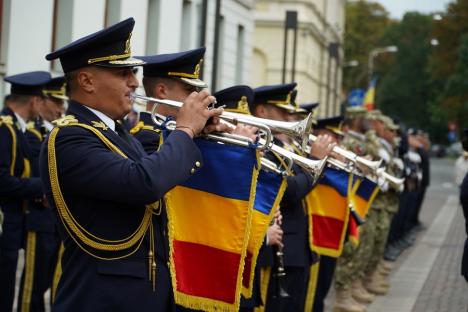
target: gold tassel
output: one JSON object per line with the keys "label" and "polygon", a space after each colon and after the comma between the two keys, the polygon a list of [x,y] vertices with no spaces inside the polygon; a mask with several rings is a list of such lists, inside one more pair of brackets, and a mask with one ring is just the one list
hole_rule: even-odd
{"label": "gold tassel", "polygon": [[153,261],[152,268],[152,278],[153,292],[155,292],[156,284],[156,263],[157,262]]}
{"label": "gold tassel", "polygon": [[149,257],[148,262],[148,277],[150,281],[151,279],[151,270],[153,259],[153,253],[151,249],[150,250],[148,256]]}
{"label": "gold tassel", "polygon": [[156,284],[156,262],[155,258],[156,256],[155,252],[154,239],[154,234],[153,223],[151,219],[150,224],[150,230],[149,259],[148,265],[149,275],[149,280],[152,281],[153,288],[153,292],[155,292]]}

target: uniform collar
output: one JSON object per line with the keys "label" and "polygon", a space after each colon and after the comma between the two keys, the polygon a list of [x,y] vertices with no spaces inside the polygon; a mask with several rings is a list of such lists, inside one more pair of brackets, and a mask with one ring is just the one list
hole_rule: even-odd
{"label": "uniform collar", "polygon": [[21,132],[25,133],[25,132],[27,128],[27,124],[25,120],[18,114],[14,112],[14,114],[17,120],[17,122],[21,131]]}
{"label": "uniform collar", "polygon": [[392,151],[393,149],[392,145],[386,140],[382,138],[380,138],[380,140],[382,144],[388,151]]}
{"label": "uniform collar", "polygon": [[50,132],[53,128],[54,127],[52,123],[46,120],[43,120],[43,124],[44,128],[48,131],[46,132]]}
{"label": "uniform collar", "polygon": [[364,141],[366,140],[366,136],[364,134],[360,133],[357,132],[352,130],[348,130],[347,133],[351,136],[360,140]]}
{"label": "uniform collar", "polygon": [[85,107],[93,113],[111,129],[114,131],[115,131],[115,121],[103,113],[95,109],[89,107],[85,105],[82,105]]}

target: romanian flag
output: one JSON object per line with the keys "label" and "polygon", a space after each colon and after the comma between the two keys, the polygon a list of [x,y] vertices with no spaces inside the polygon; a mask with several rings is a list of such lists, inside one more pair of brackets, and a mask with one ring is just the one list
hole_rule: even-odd
{"label": "romanian flag", "polygon": [[360,216],[355,209],[353,200],[356,192],[361,182],[361,179],[353,175],[353,184],[351,190],[348,194],[348,198],[350,213],[348,224],[348,239],[356,245],[358,244],[359,240],[359,227],[363,220]]}
{"label": "romanian flag", "polygon": [[[367,178],[362,178],[364,179],[359,179],[353,187],[354,191],[350,194],[349,198],[353,208],[358,217],[364,220],[372,203],[379,191],[378,185]],[[353,225],[350,219],[350,240],[357,244],[359,240],[359,232],[357,224]],[[349,218],[354,220],[354,218]]]}
{"label": "romanian flag", "polygon": [[261,170],[258,177],[254,205],[252,215],[251,229],[245,261],[245,266],[243,276],[243,283],[242,294],[247,298],[252,297],[253,283],[256,263],[260,248],[263,242],[268,228],[279,205],[284,193],[286,186],[286,179],[278,174]]}
{"label": "romanian flag", "polygon": [[192,309],[207,310],[238,311],[242,286],[244,263],[248,241],[259,166],[256,149],[222,144],[199,139],[195,141],[202,153],[205,165],[187,181],[171,190],[166,196],[167,211],[169,220],[170,266],[176,304]]}
{"label": "romanian flag", "polygon": [[351,186],[352,176],[344,171],[331,168],[326,168],[323,175],[314,188],[305,198],[307,204],[309,215],[309,222],[310,248],[318,254],[338,258],[341,254],[346,233],[350,211],[348,203],[348,190]]}
{"label": "romanian flag", "polygon": [[370,81],[368,89],[365,94],[363,104],[365,108],[369,111],[373,110],[375,107],[375,100],[376,84],[377,80],[378,79],[374,78]]}

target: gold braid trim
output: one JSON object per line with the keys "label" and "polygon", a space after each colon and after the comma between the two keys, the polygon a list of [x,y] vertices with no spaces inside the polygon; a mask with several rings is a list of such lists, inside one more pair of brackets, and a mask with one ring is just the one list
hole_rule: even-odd
{"label": "gold braid trim", "polygon": [[16,158],[16,154],[17,140],[16,133],[13,127],[13,123],[11,122],[10,124],[10,119],[6,119],[1,117],[10,117],[8,116],[0,116],[0,126],[5,125],[9,131],[11,135],[12,139],[11,163],[10,166],[10,175],[14,177],[14,173]]}
{"label": "gold braid trim", "polygon": [[[90,131],[94,134],[112,151],[126,159],[128,157],[99,131],[93,127],[85,124],[75,123],[70,123],[55,128],[51,131],[48,143],[48,150],[49,172],[52,191],[59,215],[64,226],[70,236],[81,249],[93,257],[104,260],[112,260],[121,259],[129,256],[138,250],[142,243],[145,235],[152,222],[151,221],[153,210],[159,206],[159,201],[146,206],[146,211],[140,224],[135,231],[129,236],[120,240],[107,240],[96,236],[89,232],[77,222],[71,213],[63,197],[59,184],[56,159],[55,142],[58,132],[62,127],[71,126],[76,126],[81,127]],[[127,254],[119,257],[109,258],[100,257],[87,250],[83,245],[102,251],[118,251],[135,248]]]}
{"label": "gold braid trim", "polygon": [[23,282],[23,289],[21,307],[21,312],[25,312],[30,311],[31,307],[31,301],[33,289],[34,281],[34,273],[36,250],[36,232],[29,231],[27,235],[26,255],[25,264],[25,272]]}
{"label": "gold braid trim", "polygon": [[64,246],[61,242],[57,258],[57,261],[56,266],[54,272],[53,279],[51,287],[51,303],[53,304],[55,300],[56,296],[56,292],[60,278],[62,274],[61,260],[63,255],[64,250]]}
{"label": "gold braid trim", "polygon": [[263,305],[259,307],[254,308],[254,312],[264,312],[267,303],[267,299],[268,291],[271,275],[271,267],[262,267],[260,273],[260,294]]}
{"label": "gold braid trim", "polygon": [[153,131],[159,134],[162,131],[151,126],[149,125],[145,125],[144,122],[140,121],[129,131],[130,133],[130,134],[134,135],[138,133],[142,130],[146,130]]}

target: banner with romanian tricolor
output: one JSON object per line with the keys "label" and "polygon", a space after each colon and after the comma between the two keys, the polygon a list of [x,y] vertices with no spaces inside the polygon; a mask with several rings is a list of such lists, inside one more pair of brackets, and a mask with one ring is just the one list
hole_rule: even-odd
{"label": "banner with romanian tricolor", "polygon": [[280,203],[286,188],[286,179],[282,176],[272,172],[261,170],[258,177],[256,192],[252,216],[251,228],[245,261],[245,266],[243,276],[243,283],[242,294],[247,298],[252,297],[253,285],[253,281],[255,273],[255,268],[259,252],[265,237],[268,228]]}
{"label": "banner with romanian tricolor", "polygon": [[204,166],[187,181],[171,190],[166,196],[166,203],[169,222],[170,266],[176,304],[192,309],[207,310],[238,311],[242,286],[243,270],[249,235],[259,166],[257,152],[254,148],[226,145],[198,138],[195,142],[202,152]]}
{"label": "banner with romanian tricolor", "polygon": [[[377,195],[379,191],[378,185],[374,182],[366,178],[359,178],[353,187],[354,191],[350,193],[349,199],[352,206],[354,210],[358,217],[364,220],[371,205],[373,201]],[[358,226],[354,220],[354,225],[350,218],[349,236],[351,241],[357,245],[359,242],[359,230]]]}
{"label": "banner with romanian tricolor", "polygon": [[315,187],[305,198],[308,210],[309,222],[310,248],[318,254],[333,257],[339,257],[342,251],[343,245],[345,239],[350,210],[348,204],[348,190],[351,186],[352,176],[344,171],[331,168],[326,168],[322,176]]}

